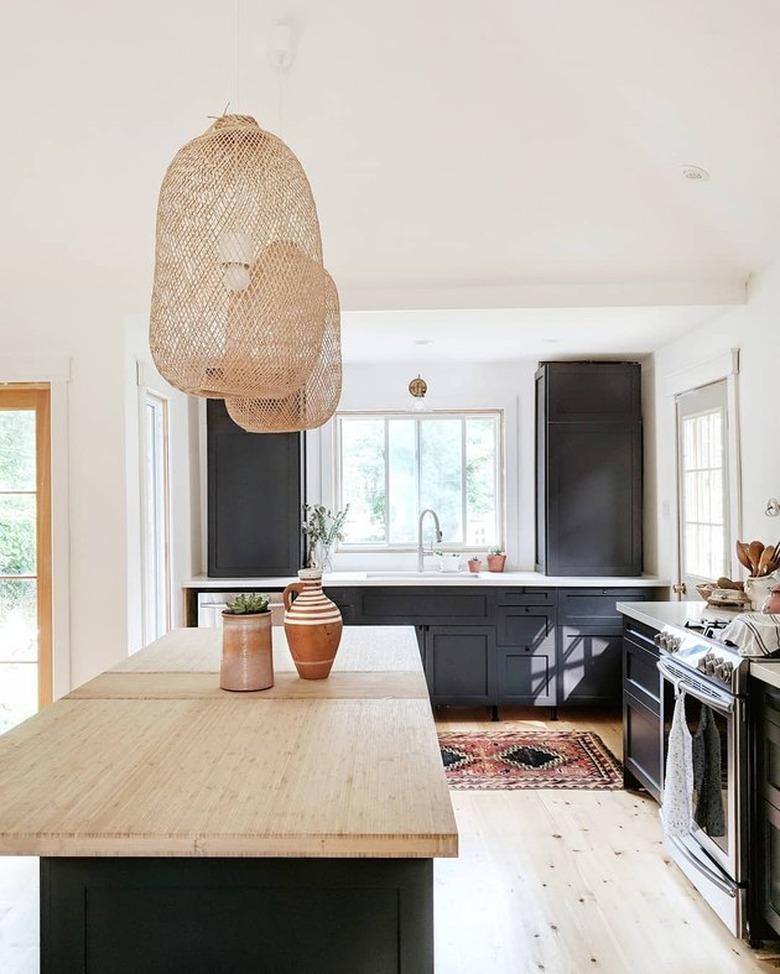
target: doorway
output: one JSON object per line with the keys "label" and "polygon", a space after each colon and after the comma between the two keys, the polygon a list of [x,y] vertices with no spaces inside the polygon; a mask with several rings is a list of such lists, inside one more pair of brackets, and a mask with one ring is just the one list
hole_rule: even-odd
{"label": "doorway", "polygon": [[9,729],[52,701],[53,688],[52,667],[51,476],[50,387],[46,384],[24,385],[0,385],[0,733]]}

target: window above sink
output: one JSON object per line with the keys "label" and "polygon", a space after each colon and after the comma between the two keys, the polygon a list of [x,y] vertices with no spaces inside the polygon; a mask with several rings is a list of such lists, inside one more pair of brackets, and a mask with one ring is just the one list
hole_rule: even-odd
{"label": "window above sink", "polygon": [[419,511],[432,507],[439,515],[443,536],[442,549],[484,551],[503,542],[503,418],[501,410],[483,410],[470,412],[439,411],[422,414],[415,412],[341,412],[336,417],[336,492],[338,508],[350,507],[341,551],[406,551],[416,549]]}

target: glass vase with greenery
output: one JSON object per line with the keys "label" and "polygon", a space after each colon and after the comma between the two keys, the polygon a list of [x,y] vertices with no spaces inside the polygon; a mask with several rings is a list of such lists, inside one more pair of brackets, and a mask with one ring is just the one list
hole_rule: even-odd
{"label": "glass vase with greenery", "polygon": [[304,506],[304,518],[302,528],[305,540],[305,563],[307,568],[318,568],[324,571],[331,568],[331,555],[334,545],[344,538],[343,529],[349,509],[349,505],[343,510],[334,512],[321,505],[308,505]]}

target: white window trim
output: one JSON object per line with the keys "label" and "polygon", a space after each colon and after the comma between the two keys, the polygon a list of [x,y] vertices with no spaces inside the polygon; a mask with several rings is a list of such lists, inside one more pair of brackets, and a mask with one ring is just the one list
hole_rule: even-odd
{"label": "white window trim", "polygon": [[[678,485],[680,476],[680,461],[676,438],[676,396],[725,379],[727,386],[727,426],[729,498],[729,518],[731,537],[727,539],[732,578],[739,578],[742,568],[736,556],[734,540],[742,537],[742,489],[738,381],[740,369],[740,348],[734,348],[666,376],[664,392],[673,402],[675,422],[675,478]],[[679,512],[679,505],[675,500],[674,509],[674,529],[677,584],[682,583],[682,553],[680,541],[681,526]]]}
{"label": "white window trim", "polygon": [[[499,545],[506,551],[506,522],[505,417],[503,408],[472,408],[468,409],[434,409],[421,414],[412,410],[392,409],[369,409],[339,410],[334,416],[332,440],[333,461],[331,489],[335,507],[340,504],[341,460],[340,419],[348,416],[423,418],[433,416],[477,417],[482,416],[496,417],[498,421],[497,447],[498,451],[497,474],[497,504]],[[334,551],[349,554],[372,553],[376,554],[417,552],[417,543],[349,543],[341,542]],[[443,551],[470,553],[484,553],[486,546],[475,546],[462,543],[442,543],[436,547]],[[387,466],[384,474],[387,481]]]}
{"label": "white window trim", "polygon": [[146,433],[145,410],[147,395],[156,398],[164,404],[165,436],[167,443],[164,478],[165,524],[166,605],[165,612],[168,631],[173,627],[174,611],[174,589],[172,565],[171,474],[170,468],[171,446],[170,412],[171,408],[170,397],[152,385],[147,383],[146,374],[149,370],[144,367],[143,363],[137,362],[137,393],[139,461],[138,475],[140,498],[140,573],[141,595],[141,632],[145,639],[147,619],[146,604],[147,584],[146,573],[145,526],[149,500],[147,493],[145,471],[145,459],[148,446]]}
{"label": "white window trim", "polygon": [[72,362],[69,356],[1,356],[0,361],[0,383],[46,382],[50,386],[52,545],[52,660],[53,698],[57,699],[70,691],[72,669],[70,611],[70,527],[69,460],[69,384],[72,378]]}

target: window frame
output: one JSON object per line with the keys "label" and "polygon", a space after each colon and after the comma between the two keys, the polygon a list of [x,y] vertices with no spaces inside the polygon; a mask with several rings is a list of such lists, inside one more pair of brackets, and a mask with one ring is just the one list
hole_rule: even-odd
{"label": "window frame", "polygon": [[[687,570],[686,557],[687,548],[686,529],[688,524],[702,524],[686,519],[685,478],[683,424],[686,419],[695,419],[717,412],[722,416],[721,443],[723,462],[721,467],[723,499],[723,533],[724,561],[720,571],[728,576],[733,563],[732,552],[735,534],[733,511],[733,470],[736,459],[733,455],[732,419],[730,415],[730,394],[728,378],[720,378],[675,395],[675,421],[676,461],[677,555],[679,580],[688,595],[696,585],[713,580]],[[698,409],[685,412],[686,400],[695,404],[696,397],[703,400]],[[718,400],[714,409],[706,404],[710,394]]]}
{"label": "window frame", "polygon": [[[335,414],[333,426],[333,495],[337,509],[342,507],[342,448],[341,438],[342,418],[385,419],[401,418],[423,421],[429,418],[448,417],[465,420],[471,418],[489,418],[497,421],[496,494],[496,504],[498,545],[505,549],[506,512],[505,425],[504,408],[474,408],[470,409],[441,409],[421,411],[406,409],[340,410]],[[405,542],[395,543],[384,542],[340,542],[335,550],[347,553],[397,553],[417,551],[417,542]],[[470,553],[484,553],[486,547],[454,542],[444,542],[436,547],[443,551]],[[385,462],[385,496],[388,497],[389,471]],[[387,452],[388,425],[385,421],[385,456]],[[389,505],[386,504],[385,514],[386,535],[389,515]],[[465,510],[466,501],[464,492],[463,502]]]}
{"label": "window frame", "polygon": [[[156,631],[152,641],[172,629],[171,512],[170,487],[170,403],[167,397],[150,388],[144,387],[139,390],[140,436],[141,455],[140,460],[141,499],[142,503],[140,532],[141,548],[141,627],[144,646],[149,642],[150,627]],[[147,407],[150,403],[160,410],[162,452],[160,456],[160,504],[156,521],[161,528],[162,539],[161,578],[156,579],[160,593],[164,592],[163,606],[156,605],[155,619],[150,621],[147,603],[150,590],[150,580],[147,573],[148,543],[146,527],[152,499],[149,494],[146,470],[147,457],[152,446],[147,430]],[[162,621],[162,632],[159,625]]]}

